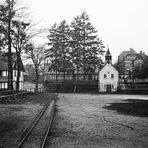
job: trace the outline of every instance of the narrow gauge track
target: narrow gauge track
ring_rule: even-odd
[[[28,140],[33,141],[33,139],[36,135],[36,133],[35,136],[33,135],[38,129],[41,130],[39,129],[44,129],[44,132],[42,134],[40,133],[38,133],[39,138],[37,139],[37,143],[40,143],[36,146],[39,148],[44,148],[46,143],[47,138],[52,122],[54,114],[55,104],[55,99],[54,99],[50,101],[49,101],[35,118],[21,134],[20,134],[15,143],[15,145],[17,148],[21,148],[25,147],[28,148],[32,147],[32,144],[28,142],[30,141]],[[43,119],[45,118],[47,119],[47,118],[48,116],[48,120]],[[39,127],[41,126],[41,128],[37,128],[37,126]],[[44,125],[43,128],[41,125]],[[30,137],[31,139],[31,140],[29,139]],[[46,124],[46,128],[45,126]],[[41,134],[42,136],[40,136]]]
[[[46,144],[46,141],[50,130],[53,119],[54,115],[55,107],[55,101],[54,104],[52,108],[51,113],[50,119],[48,125],[44,138],[42,142],[41,148],[45,148]]]

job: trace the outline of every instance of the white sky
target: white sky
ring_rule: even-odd
[[[65,19],[69,24],[73,19],[73,18],[81,14],[84,10],[89,15],[91,23],[98,31],[98,36],[103,40],[104,44],[109,46],[111,53],[113,57],[113,62],[117,59],[118,55],[124,50],[128,50],[131,48],[135,49],[138,53],[141,50],[148,54],[148,0],[28,0],[30,8],[33,17],[35,21],[40,22],[40,27],[48,28],[56,22],[59,23]]]

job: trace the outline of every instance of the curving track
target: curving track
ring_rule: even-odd
[[[28,126],[18,137],[15,143],[15,147],[20,148],[31,148],[33,147],[44,148],[46,144],[47,137],[49,133],[53,118],[54,114],[55,104],[55,99],[51,100],[53,101],[48,102],[40,112],[35,118]]]

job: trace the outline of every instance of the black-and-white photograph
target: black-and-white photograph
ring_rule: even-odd
[[[148,17],[148,0],[0,0],[0,148],[148,148]]]

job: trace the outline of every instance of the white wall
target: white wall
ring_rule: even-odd
[[[24,72],[21,71],[20,74],[20,80],[19,78],[20,84],[20,90],[23,90],[24,88]],[[17,75],[17,71],[15,70],[13,70],[13,85],[14,89],[16,89],[16,85]],[[0,82],[0,89],[7,89],[8,87],[8,86],[7,82]],[[2,76],[5,76],[3,77],[8,76],[8,72],[7,71],[3,71],[2,74]]]
[[[8,71],[2,71],[2,76],[8,76]]]
[[[7,86],[7,82],[1,82],[0,85],[0,89],[7,89],[8,85]]]
[[[19,83],[20,90],[23,90],[24,86],[24,72],[21,71],[20,74],[20,79],[19,77],[20,85]],[[13,70],[13,82],[14,80],[13,84],[14,90],[16,88],[17,74],[17,70]]]
[[[99,73],[99,79],[98,83],[99,81],[98,87],[99,85],[99,91],[102,92],[106,92],[106,89],[107,85],[111,85],[111,90],[112,92],[116,91],[118,86],[119,76],[118,71],[111,65],[113,64],[108,63],[110,64],[106,64]],[[114,77],[113,78],[111,77],[112,73]],[[104,73],[106,76],[106,78],[104,78]]]

